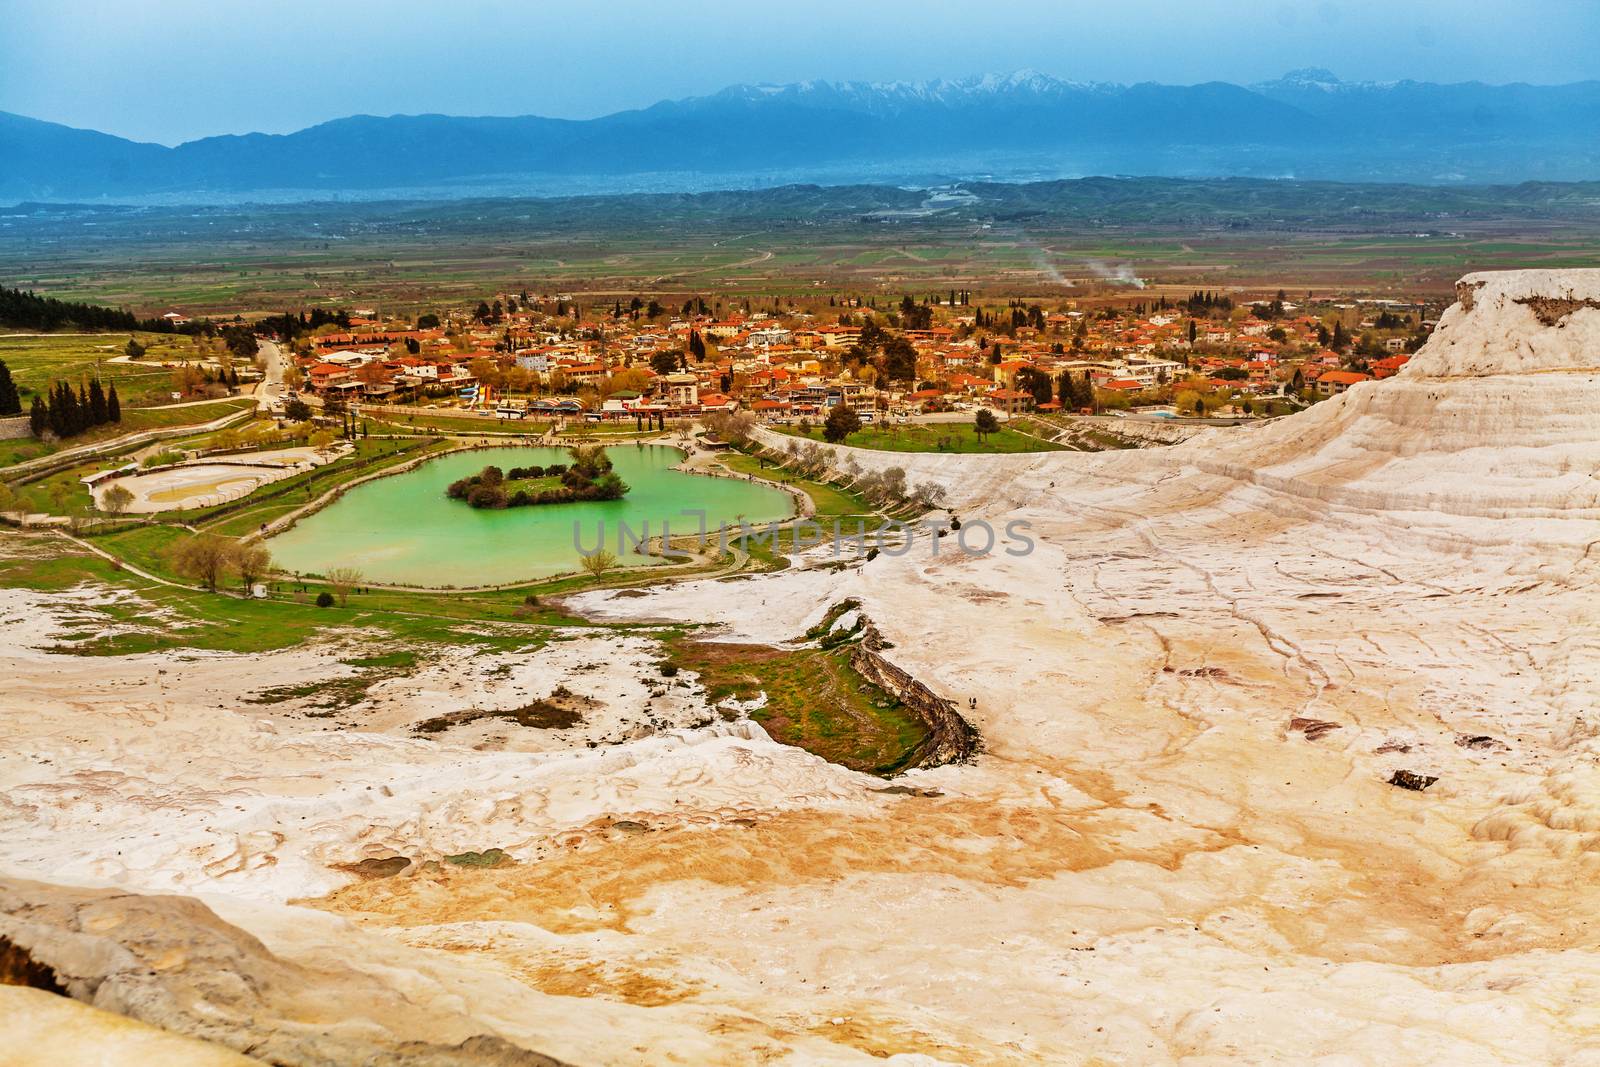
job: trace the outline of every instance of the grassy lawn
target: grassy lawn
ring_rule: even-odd
[[[792,486],[805,492],[810,496],[815,507],[815,518],[820,521],[848,517],[872,517],[875,510],[856,494],[828,483],[804,478],[769,462],[764,465],[759,458],[739,452],[728,451],[719,455],[718,460],[725,468],[736,474],[749,475]]]
[[[419,413],[399,415],[386,413],[380,415],[362,416],[362,421],[371,424],[373,430],[380,432],[386,427],[402,431],[433,430],[456,434],[499,434],[521,436],[541,436],[549,430],[549,421],[523,420],[519,421],[445,416]]]
[[[577,420],[570,420],[563,432],[563,436],[575,437],[600,436],[621,436],[625,437],[648,436],[659,434],[659,430],[648,428],[641,432],[633,420],[614,422],[593,423]],[[669,433],[676,428],[677,424],[673,423],[669,425]]]
[[[890,775],[902,770],[926,735],[917,716],[893,696],[867,681],[849,665],[850,648],[781,650],[765,646],[697,642],[685,637],[668,641],[673,663],[698,674],[712,704],[730,697],[746,702],[764,694],[765,704],[750,715],[776,739],[852,769],[879,775]]]
[[[173,371],[159,364],[196,358],[193,339],[179,335],[139,333],[60,333],[36,336],[0,334],[0,361],[5,361],[17,383],[26,409],[33,393],[43,393],[60,379],[74,383],[97,376],[104,382],[115,383],[123,407],[150,405],[169,400]],[[136,336],[148,351],[137,361],[111,362],[122,354],[130,336]]]
[[[973,426],[968,423],[895,426],[869,426],[850,436],[844,443],[850,446],[884,451],[921,453],[944,452],[955,454],[978,453],[1016,453],[1061,450],[1061,446],[1003,427],[998,432],[986,435],[980,440]],[[824,439],[819,427],[806,432],[790,427],[777,427],[784,434],[819,441]]]
[[[251,397],[229,397],[201,404],[123,409],[119,432],[126,433],[191,425],[198,425],[218,419],[231,412],[241,412],[253,409],[257,404]],[[92,438],[88,434],[68,440],[67,445],[86,443]]]
[[[89,616],[80,630],[69,636],[62,650],[90,655],[122,655],[159,650],[188,648],[251,653],[297,646],[330,629],[358,632],[377,641],[394,640],[411,653],[431,646],[474,644],[500,650],[531,649],[548,640],[548,623],[572,621],[553,613],[524,619],[473,614],[468,608],[437,598],[413,597],[402,610],[352,597],[349,605],[322,608],[290,596],[253,600],[159,585],[121,569],[102,559],[62,543],[43,558],[37,553],[25,558],[0,559],[0,584],[54,592],[92,581],[137,594],[137,598],[109,598],[85,609]],[[154,543],[139,543],[141,551],[154,550]],[[428,609],[447,606],[455,610],[447,613]]]
[[[49,444],[30,438],[0,442],[0,468],[67,449],[94,443],[141,431],[205,424],[232,412],[241,412],[255,407],[253,398],[233,397],[197,405],[138,408],[123,407],[121,422],[105,425],[61,441]],[[31,400],[24,400],[24,408],[31,404]]]

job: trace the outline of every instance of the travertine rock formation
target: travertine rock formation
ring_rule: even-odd
[[[311,968],[279,959],[256,938],[218,919],[205,905],[191,898],[60,887],[15,879],[0,879],[0,957],[13,981],[54,992],[178,1033],[188,1034],[274,1064],[310,1067],[329,1063],[414,1064],[424,1067],[557,1067],[556,1060],[517,1048],[442,1004],[414,1001],[386,983],[350,967]],[[30,1005],[17,1004],[26,1019]]]
[[[287,732],[227,695],[242,671],[310,671],[302,659],[206,657],[158,694],[145,687],[152,662],[79,664],[38,651],[53,607],[14,593],[0,634],[11,634],[13,750],[0,753],[0,863],[28,874],[207,892],[225,918],[259,936],[286,965],[348,964],[427,1007],[571,1062],[1010,1064],[1115,1062],[1600,1063],[1600,941],[1591,886],[1600,865],[1600,309],[1600,271],[1474,275],[1424,351],[1394,380],[1370,383],[1272,425],[1134,453],[937,456],[853,452],[857,461],[945,484],[968,532],[986,523],[1001,534],[989,555],[919,547],[851,569],[800,568],[735,583],[690,583],[637,596],[586,595],[578,606],[599,616],[718,621],[732,641],[784,641],[852,597],[884,637],[884,663],[957,706],[984,742],[972,761],[909,773],[891,789],[734,726],[674,732],[591,751],[491,752],[364,731]],[[517,861],[487,869],[429,863],[441,855],[496,846]],[[399,856],[412,860],[393,877],[357,881],[333,865]],[[1031,552],[1005,528],[1026,521]]]

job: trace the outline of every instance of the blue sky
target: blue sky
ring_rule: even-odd
[[[0,110],[166,143],[223,132],[284,132],[352,113],[538,114],[583,118],[752,81],[925,79],[1031,68],[1065,78],[1127,82],[1256,81],[1309,65],[1329,68],[1342,78],[1562,82],[1600,77],[1600,4],[1586,0],[1384,0],[1182,0],[987,0],[980,4],[942,0],[708,0],[550,4],[539,0],[0,0]]]

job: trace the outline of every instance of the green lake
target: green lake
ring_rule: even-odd
[[[540,447],[488,448],[446,455],[406,472],[361,484],[267,543],[278,567],[289,572],[322,573],[333,567],[356,567],[372,582],[435,587],[500,584],[576,571],[579,553],[574,541],[593,552],[603,521],[607,549],[616,553],[621,524],[639,534],[648,522],[650,536],[658,536],[667,522],[675,536],[699,532],[703,510],[708,530],[723,524],[787,519],[794,514],[793,498],[781,489],[740,478],[696,475],[670,469],[684,458],[679,449],[652,445],[617,445],[606,449],[616,471],[631,488],[623,499],[484,510],[445,497],[446,486],[491,464],[502,468],[570,462],[564,448]],[[618,553],[623,564],[645,564],[647,560],[630,552]]]

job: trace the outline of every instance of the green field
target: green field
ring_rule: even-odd
[[[31,438],[0,441],[0,468],[68,449],[109,440],[117,437],[142,431],[205,424],[231,413],[239,413],[255,408],[255,400],[244,397],[234,397],[200,403],[147,408],[124,408],[120,423],[103,425],[61,441],[47,443]]]
[[[833,762],[865,773],[888,775],[904,769],[927,734],[916,714],[884,690],[868,682],[850,666],[849,648],[780,650],[766,646],[700,642],[682,639],[670,643],[673,663],[696,672],[712,703],[731,698],[746,702],[764,695],[764,705],[750,715],[776,740],[799,747]]]
[[[885,451],[922,453],[943,452],[955,454],[1040,452],[1061,450],[1063,446],[1007,428],[979,437],[971,423],[944,424],[893,426],[871,426],[854,433],[843,443],[848,446]],[[792,427],[777,427],[784,434],[819,441],[824,439],[820,428],[805,431]]]
[[[792,486],[805,492],[811,497],[815,510],[815,518],[819,520],[850,517],[872,517],[875,510],[858,495],[828,483],[802,477],[774,464],[740,452],[725,452],[718,457],[720,463],[735,474],[748,475]]]
[[[869,296],[966,288],[981,294],[1055,301],[1110,295],[1131,297],[1198,286],[1247,286],[1396,295],[1445,295],[1460,274],[1485,269],[1600,266],[1600,215],[1592,183],[1551,183],[1515,188],[1276,182],[1089,179],[1081,182],[986,186],[979,201],[938,211],[902,213],[924,194],[885,187],[795,188],[689,197],[617,197],[270,205],[194,208],[69,208],[30,215],[0,231],[0,279],[65,299],[84,299],[148,313],[256,314],[309,305],[374,305],[385,311],[435,310],[510,289],[569,293],[604,304],[627,294],[705,295],[718,312],[745,298],[812,298],[832,292]],[[1138,292],[1100,279],[1092,264],[1124,265],[1149,287]]]
[[[546,433],[551,425],[546,421],[522,420],[517,421],[441,415],[428,412],[402,414],[386,413],[361,417],[361,421],[369,425],[373,432],[386,432],[390,430],[409,432],[432,430],[461,435],[490,434],[539,437]]]
[[[0,333],[0,360],[6,363],[19,387],[26,409],[33,393],[45,391],[59,379],[75,384],[95,377],[116,385],[123,408],[171,403],[173,369],[159,365],[164,361],[177,362],[197,358],[192,339],[180,335],[141,333],[64,333],[41,335]],[[135,337],[148,349],[136,362],[122,359],[128,338]]]

